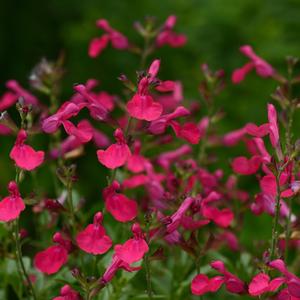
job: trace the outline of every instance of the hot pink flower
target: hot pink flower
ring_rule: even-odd
[[[285,281],[284,277],[279,277],[274,279],[270,281],[270,277],[266,274],[264,273],[260,273],[256,275],[255,275],[249,285],[249,289],[248,290],[250,295],[253,296],[259,296],[267,292],[273,292],[279,288]]]
[[[164,92],[162,93],[164,94],[155,95],[155,99],[163,106],[163,109],[164,113],[169,112],[176,109],[180,103],[183,99],[183,95],[182,86],[181,82],[177,81],[175,81],[173,85],[173,87],[172,91],[167,92],[166,88],[162,90],[160,87],[164,85],[164,83],[160,83],[159,85],[154,88],[158,91]]]
[[[136,271],[141,269],[141,267],[132,267],[127,263],[121,259],[115,254],[114,253],[111,264],[107,267],[107,268],[101,279],[101,283],[102,283],[105,285],[111,281],[119,269],[123,269],[128,272],[131,272]]]
[[[60,296],[54,298],[51,300],[80,300],[82,299],[79,293],[71,288],[69,285],[65,285],[61,288],[60,292]]]
[[[194,201],[194,198],[190,197],[188,197],[181,203],[180,207],[177,210],[170,218],[170,222],[167,226],[167,232],[170,233],[177,229],[180,225],[183,217],[188,209],[190,208]]]
[[[15,95],[17,98],[22,97],[24,101],[25,104],[30,104],[36,106],[40,103],[39,102],[37,98],[22,87],[20,85],[16,80],[10,80],[6,82],[6,84],[7,88],[11,90]]]
[[[157,159],[158,164],[164,168],[164,169],[168,169],[172,162],[180,158],[185,155],[189,154],[192,150],[190,146],[188,145],[184,145],[176,149],[171,151],[165,152],[159,155]]]
[[[189,110],[182,106],[180,106],[176,108],[174,112],[167,114],[163,115],[159,118],[158,119],[151,122],[149,127],[148,129],[150,133],[155,134],[163,134],[168,126],[171,124],[171,121],[177,118],[187,116],[190,114]]]
[[[95,213],[93,224],[88,225],[84,230],[78,233],[76,237],[76,241],[80,249],[84,251],[95,255],[99,254],[103,254],[110,249],[112,245],[112,241],[109,236],[106,235],[105,228],[101,225],[103,220],[103,216],[101,212]]]
[[[200,139],[201,134],[199,129],[196,124],[190,122],[185,124],[181,126],[178,122],[174,121],[171,121],[170,124],[172,127],[177,137],[183,138],[184,139],[192,144],[198,144]]]
[[[3,94],[0,100],[0,111],[3,111],[9,108],[13,105],[15,104],[18,99],[18,96],[15,94],[11,92],[7,92]]]
[[[230,132],[225,135],[224,134],[223,141],[224,145],[230,147],[235,145],[245,137],[246,131],[245,127],[243,127],[243,128]]]
[[[160,47],[164,45],[168,45],[175,48],[176,47],[181,47],[186,44],[187,39],[185,35],[183,34],[178,34],[172,31],[172,30],[176,23],[176,16],[172,15],[167,18],[162,30],[158,35],[156,39],[156,43],[158,47]]]
[[[77,127],[71,122],[67,120],[65,120],[64,122],[63,120],[63,125],[66,132],[71,136],[75,136],[81,143],[85,143],[89,142],[92,138],[94,133],[94,129],[93,128],[88,120],[83,120],[78,123]]]
[[[105,92],[101,92],[97,93],[91,91],[91,87],[87,81],[86,85],[81,84],[74,86],[74,89],[77,93],[73,96],[72,101],[80,107],[87,107],[89,111],[92,118],[99,121],[104,121],[108,120],[108,116],[109,112],[113,110],[114,106],[114,97]]]
[[[201,205],[200,212],[202,216],[210,220],[211,220],[219,226],[225,228],[229,226],[233,220],[234,219],[234,215],[232,211],[228,208],[226,208],[220,209],[216,207],[211,205],[211,203],[218,201],[221,199],[221,195],[215,192],[211,192],[208,196],[201,201]]]
[[[236,84],[244,80],[245,76],[252,70],[255,69],[257,74],[262,77],[268,77],[272,76],[275,72],[271,65],[266,62],[266,61],[256,55],[253,50],[251,46],[247,45],[240,47],[240,51],[246,56],[250,59],[250,62],[246,64],[242,67],[239,69],[237,69],[233,72],[232,77],[232,82]]]
[[[245,127],[246,132],[250,135],[260,138],[263,137],[269,133],[269,125],[268,123],[257,126],[257,125],[252,123],[248,123]]]
[[[129,264],[136,262],[142,259],[144,255],[148,252],[149,248],[144,238],[144,235],[138,223],[134,223],[132,226],[132,232],[134,236],[133,238],[128,240],[122,245],[116,245],[114,249],[115,249],[116,256],[117,256],[123,261]]]
[[[260,156],[254,156],[249,159],[249,160],[245,157],[241,156],[236,158],[235,158],[232,163],[232,167],[234,172],[239,173],[237,174],[248,175],[255,174],[258,170],[261,164],[261,160]]]
[[[284,262],[280,259],[278,259],[271,261],[269,264],[269,266],[275,269],[276,269],[283,274],[285,278],[285,282],[287,286],[288,293],[293,297],[300,298],[300,278],[288,271],[288,270]]]
[[[115,180],[112,184],[103,190],[103,197],[105,201],[105,206],[108,212],[110,212],[117,221],[123,222],[127,222],[132,220],[136,217],[138,213],[138,209],[137,204],[135,201],[128,198],[124,195],[116,192],[120,187],[120,184],[116,181]]]
[[[206,275],[202,274],[196,275],[193,280],[191,286],[191,290],[194,295],[200,296],[208,292],[215,292],[221,287],[224,282],[227,290],[232,293],[238,294],[242,294],[246,292],[245,283],[237,277],[231,273],[227,271],[223,262],[221,261],[215,261],[210,264],[212,268],[216,270],[224,276],[216,276],[210,279]]]
[[[89,49],[89,56],[94,58],[98,56],[102,51],[102,50],[106,48],[109,42],[111,42],[112,46],[117,49],[124,50],[122,49],[126,49],[130,46],[129,45],[127,38],[121,33],[114,29],[109,25],[108,21],[104,19],[99,19],[101,20],[97,20],[96,25],[104,31],[106,32],[102,37],[93,39],[90,44]]]
[[[224,282],[224,280],[223,276],[216,276],[210,279],[206,275],[202,274],[197,274],[193,279],[191,285],[191,290],[192,294],[199,296],[203,295],[209,292],[215,292],[221,287]]]
[[[143,77],[140,81],[138,85],[138,91],[133,97],[127,104],[127,110],[131,117],[141,120],[152,121],[158,119],[162,113],[163,109],[160,103],[154,101],[153,97],[149,94],[148,90],[149,86],[155,79],[159,69],[160,64],[160,60],[154,60],[151,65],[148,71],[148,77]]]
[[[21,129],[18,134],[17,137],[15,144],[10,153],[10,158],[14,160],[16,165],[20,168],[29,171],[33,170],[42,164],[44,160],[44,152],[42,151],[36,151],[30,146],[25,144],[25,142],[27,138],[27,134],[25,130]]]
[[[275,197],[267,194],[261,193],[260,193],[255,196],[255,200],[256,201],[251,204],[251,209],[253,213],[259,215],[264,212],[268,213],[270,215],[274,216],[275,212]],[[280,216],[284,218],[288,216],[289,214],[289,209],[284,201],[280,200]]]
[[[17,185],[14,181],[10,181],[8,185],[9,196],[4,198],[0,201],[0,221],[4,222],[8,222],[17,219],[22,211],[25,209],[25,205],[20,195]]]
[[[134,146],[133,154],[128,158],[127,165],[128,170],[129,170],[134,173],[137,173],[141,172],[145,170],[145,166],[148,160],[143,156],[140,154],[141,146],[141,142],[139,141],[135,141]]]
[[[212,268],[216,270],[224,276],[224,280],[226,287],[227,290],[232,293],[241,294],[246,292],[245,283],[238,278],[227,270],[223,262],[221,261],[215,261],[210,264]]]
[[[117,143],[111,145],[105,150],[98,150],[97,153],[98,161],[105,166],[110,169],[114,169],[123,166],[127,161],[131,154],[130,150],[127,144],[123,133],[121,129],[119,128],[115,130],[114,134],[115,140],[116,138]]]
[[[34,258],[34,264],[36,268],[40,271],[49,275],[55,273],[66,263],[68,258],[68,253],[72,250],[72,245],[71,241],[64,239],[60,233],[55,233],[53,237],[53,242],[57,244],[37,253]]]
[[[44,132],[49,133],[53,133],[57,131],[61,124],[65,121],[72,117],[77,115],[80,111],[80,107],[77,105],[71,102],[65,102],[59,109],[56,113],[49,117],[43,120],[42,124],[42,128]]]
[[[268,115],[270,135],[270,140],[273,147],[276,148],[279,146],[279,131],[277,121],[277,113],[275,108],[274,105],[270,104],[268,104]]]

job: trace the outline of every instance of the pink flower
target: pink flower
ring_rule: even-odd
[[[224,278],[221,276],[216,276],[210,279],[206,275],[202,274],[197,274],[193,279],[191,285],[191,290],[192,294],[199,296],[203,295],[209,292],[215,292],[221,287],[224,282]]]
[[[191,290],[194,295],[200,296],[208,292],[215,292],[221,287],[224,282],[227,290],[232,293],[238,294],[242,294],[246,292],[245,283],[237,277],[231,273],[227,271],[223,262],[221,261],[215,261],[210,264],[212,268],[213,268],[224,276],[216,276],[210,279],[204,274],[199,274],[195,276],[192,282],[191,286]]]
[[[250,207],[252,212],[257,215],[259,215],[263,212],[265,212],[269,214],[270,215],[274,216],[275,212],[275,197],[271,195],[262,193],[260,193],[255,196],[255,202],[252,203]],[[284,201],[280,200],[280,216],[284,218],[288,216],[289,214],[289,209]]]
[[[91,87],[89,82],[85,85],[81,84],[74,86],[74,90],[77,92],[73,97],[72,101],[80,107],[87,107],[90,113],[91,117],[98,121],[105,121],[109,119],[108,113],[113,110],[114,106],[113,97],[105,92],[101,92],[97,94],[91,91]]]
[[[168,169],[172,162],[175,161],[183,156],[188,154],[191,153],[192,149],[191,148],[189,145],[183,145],[177,149],[166,152],[163,153],[158,156],[157,161],[158,164],[165,169]]]
[[[256,55],[253,50],[251,46],[247,45],[240,47],[240,51],[246,56],[250,59],[250,62],[246,64],[242,67],[239,69],[237,69],[233,72],[232,77],[232,82],[236,84],[244,80],[245,76],[252,70],[255,69],[257,74],[262,77],[268,77],[272,76],[275,72],[271,65],[269,64],[264,60]]]
[[[187,116],[190,114],[189,110],[182,106],[180,106],[176,108],[174,112],[167,114],[163,115],[159,118],[151,122],[149,127],[148,129],[150,133],[155,134],[163,134],[167,128],[171,123],[171,121],[177,118]]]
[[[116,256],[117,256],[123,261],[129,264],[136,262],[142,259],[144,255],[148,252],[149,248],[144,238],[144,235],[138,223],[134,223],[132,226],[132,232],[134,236],[133,238],[128,240],[122,245],[116,245],[114,249],[115,249]]]
[[[130,150],[127,144],[123,133],[121,129],[119,128],[114,131],[114,136],[117,142],[111,145],[105,150],[98,150],[97,153],[98,161],[105,166],[110,169],[114,169],[123,166],[127,161],[131,154]]]
[[[230,147],[235,145],[244,138],[245,134],[247,133],[245,127],[242,128],[231,132],[230,132],[225,135],[224,134],[223,140],[223,144],[226,146]]]
[[[99,38],[96,38],[91,41],[89,48],[89,56],[93,58],[99,56],[103,49],[104,50],[107,46],[110,41],[113,47],[114,48],[119,49],[121,50],[126,49],[130,46],[129,45],[127,38],[121,33],[114,29],[109,25],[108,21],[104,19],[99,19],[101,20],[97,20],[96,25],[104,31],[107,32]]]
[[[36,151],[30,146],[25,144],[25,142],[27,138],[27,134],[25,130],[21,129],[18,134],[17,137],[15,144],[10,153],[10,158],[14,160],[16,165],[20,168],[29,171],[33,170],[42,164],[44,160],[44,152],[42,151]]]
[[[270,104],[268,104],[268,112],[269,128],[270,134],[269,132],[270,138],[270,140],[273,147],[276,148],[279,146],[279,131],[277,121],[277,113],[275,108],[274,105]]]
[[[268,123],[257,126],[257,125],[252,123],[248,123],[245,127],[245,129],[247,133],[248,134],[259,138],[263,137],[269,133],[269,125]]]
[[[140,154],[141,146],[141,142],[139,141],[135,141],[134,146],[133,154],[128,158],[127,165],[128,170],[129,170],[134,173],[139,173],[145,170],[145,166],[146,166],[148,160],[143,156]]]
[[[212,268],[216,270],[224,276],[224,280],[226,287],[227,290],[232,293],[241,294],[246,292],[245,285],[246,284],[237,277],[231,273],[227,271],[227,270],[223,262],[221,261],[215,261],[210,264]]]
[[[6,84],[7,88],[11,90],[15,95],[17,98],[22,97],[26,105],[30,104],[34,106],[36,106],[40,103],[39,102],[37,98],[22,87],[20,85],[16,80],[10,80],[6,82]]]
[[[198,144],[200,139],[201,135],[200,131],[196,124],[189,122],[181,126],[178,122],[174,121],[171,121],[170,124],[175,132],[176,136],[184,139],[192,144]]]
[[[119,269],[123,269],[128,272],[131,272],[136,271],[141,269],[141,267],[132,267],[127,263],[121,259],[115,254],[114,253],[111,264],[107,267],[107,268],[101,279],[101,283],[102,283],[105,285],[111,281]]]
[[[278,289],[285,281],[284,277],[279,277],[274,279],[270,281],[270,277],[267,274],[263,273],[258,273],[260,274],[255,275],[249,285],[249,289],[248,290],[250,295],[253,296],[259,296],[267,292],[272,292]]]
[[[177,229],[180,225],[183,217],[189,208],[190,208],[194,201],[194,198],[190,197],[187,197],[181,204],[179,208],[177,210],[170,218],[170,222],[167,226],[167,232],[170,233]]]
[[[285,281],[289,295],[293,297],[300,298],[300,278],[299,278],[295,275],[289,272],[284,262],[280,259],[278,259],[271,261],[269,264],[270,267],[275,269],[282,273],[285,279]]]
[[[103,220],[103,216],[101,212],[95,213],[93,224],[88,225],[84,230],[78,233],[76,237],[76,241],[80,249],[84,251],[95,255],[99,254],[103,254],[110,249],[112,245],[112,241],[109,236],[106,235],[105,228],[101,225]]]
[[[116,192],[120,187],[119,183],[115,180],[112,184],[103,190],[103,197],[105,201],[105,206],[108,212],[110,212],[117,221],[123,222],[127,222],[132,220],[136,217],[138,213],[138,209],[137,204],[135,201],[128,198],[124,195]]]
[[[167,18],[162,30],[158,35],[156,39],[156,43],[158,47],[160,47],[164,45],[168,45],[175,48],[177,47],[181,47],[185,45],[187,40],[186,36],[183,34],[178,34],[172,31],[172,30],[176,23],[176,16],[172,15]]]
[[[200,211],[202,216],[210,220],[211,220],[219,226],[223,228],[225,228],[229,226],[233,220],[234,219],[234,215],[232,211],[228,208],[226,208],[220,209],[216,207],[211,205],[212,202],[215,202],[220,200],[221,199],[221,195],[215,192],[211,192],[208,196],[201,201],[201,206]]]
[[[148,89],[150,84],[154,81],[159,69],[160,64],[160,60],[154,60],[151,65],[148,71],[149,76],[143,77],[140,81],[138,85],[138,91],[133,97],[127,104],[127,110],[131,117],[141,120],[152,121],[158,119],[162,113],[163,109],[161,103],[155,102],[151,95],[149,94]]]
[[[20,195],[16,182],[12,181],[8,183],[8,186],[9,196],[4,198],[0,201],[0,221],[4,222],[8,222],[17,219],[22,211],[25,209],[25,205]]]
[[[15,94],[11,92],[7,92],[3,94],[0,100],[0,111],[3,111],[9,108],[13,105],[15,104],[18,99],[18,96]]]
[[[59,127],[63,124],[63,122],[74,116],[78,114],[80,110],[79,106],[71,102],[65,102],[59,109],[56,113],[49,117],[43,120],[42,124],[42,128],[44,132],[49,133],[53,133],[57,131]]]
[[[60,292],[60,296],[54,298],[51,300],[80,300],[82,299],[79,293],[71,288],[69,285],[65,285],[61,288]]]
[[[94,129],[93,128],[88,120],[83,120],[78,123],[77,127],[71,122],[67,120],[66,120],[62,122],[66,132],[71,136],[75,136],[81,143],[85,143],[89,142],[92,138],[94,133]]]
[[[40,271],[49,275],[58,272],[61,267],[66,263],[68,258],[68,253],[72,250],[72,245],[71,241],[63,239],[62,235],[58,232],[53,235],[53,242],[58,244],[50,247],[42,251],[37,253],[34,258],[34,264],[36,268]]]
[[[254,156],[249,159],[249,160],[245,157],[241,156],[236,158],[235,158],[232,163],[232,167],[234,172],[240,174],[244,175],[248,175],[255,174],[258,170],[261,164],[261,160],[260,156]]]

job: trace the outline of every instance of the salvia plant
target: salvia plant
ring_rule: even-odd
[[[29,78],[30,91],[21,86],[16,80],[9,80],[0,101],[0,127],[1,141],[12,136],[16,138],[7,155],[8,164],[16,174],[7,184],[7,194],[0,199],[1,299],[53,299],[57,300],[102,299],[223,299],[248,298],[288,300],[300,299],[299,259],[296,254],[300,244],[299,221],[296,214],[300,191],[299,160],[300,143],[293,134],[294,115],[299,107],[296,91],[300,78],[296,73],[297,58],[287,57],[287,74],[281,74],[269,63],[257,55],[250,45],[240,46],[240,52],[245,58],[245,64],[233,71],[230,82],[234,84],[244,84],[245,77],[253,73],[265,80],[274,80],[277,86],[266,108],[265,124],[246,123],[244,127],[222,135],[217,128],[224,115],[216,105],[216,100],[225,87],[225,71],[212,71],[206,63],[199,68],[203,78],[199,85],[199,101],[184,99],[182,82],[161,78],[159,69],[169,60],[149,59],[155,56],[155,50],[164,46],[183,47],[187,41],[186,35],[176,32],[176,16],[170,16],[161,26],[152,18],[148,18],[142,23],[135,23],[134,28],[141,38],[141,45],[132,44],[125,35],[112,27],[106,19],[98,20],[99,36],[92,39],[88,48],[88,55],[93,59],[101,59],[102,51],[129,51],[141,58],[135,76],[125,70],[115,83],[123,86],[124,93],[118,96],[99,90],[96,78],[74,84],[67,101],[63,101],[60,91],[64,74],[63,57],[54,62],[43,59],[32,71]],[[94,144],[94,153],[90,159],[102,166],[104,187],[94,192],[94,199],[87,199],[77,190],[77,182],[82,179],[78,170],[87,144]],[[266,219],[264,226],[270,229],[268,238],[263,241],[252,240],[254,247],[248,249],[242,242],[246,213],[254,219],[263,214],[272,216]],[[217,148],[235,147],[245,145],[244,155],[225,158],[230,167],[223,170],[216,154]],[[248,191],[242,188],[244,176],[251,176],[253,187]],[[39,182],[44,171],[51,188],[45,189]],[[92,210],[84,209],[93,200]],[[35,144],[42,138],[44,144]],[[1,159],[6,159],[2,150]]]

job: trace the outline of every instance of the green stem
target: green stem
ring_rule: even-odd
[[[148,254],[146,254],[144,259],[146,272],[147,289],[148,298],[151,299],[152,299],[152,289],[151,278],[150,263]]]
[[[23,275],[22,277],[21,275],[21,279],[23,282],[23,278],[22,278],[24,275],[29,292],[29,294],[31,294],[33,299],[36,300],[37,298],[35,294],[35,291],[28,274],[25,268],[22,257],[22,251],[20,242],[19,231],[19,218],[17,218],[14,223],[15,243],[16,248],[16,252],[17,260],[21,268]]]
[[[270,254],[270,259],[272,260],[276,257],[274,256],[278,256],[278,249],[277,249],[279,233],[278,230],[279,220],[281,203],[280,205],[280,193],[281,193],[280,189],[280,185],[279,181],[280,179],[281,171],[279,171],[276,177],[276,184],[275,211],[275,215],[273,220],[272,233],[271,247]]]
[[[287,262],[288,257],[290,236],[291,232],[291,225],[292,207],[292,198],[289,198],[288,201],[289,213],[286,226],[286,230],[285,245],[285,261]]]
[[[150,248],[149,250],[145,255],[144,259],[146,275],[147,286],[147,290],[148,298],[151,300],[152,298],[152,294],[153,294],[152,290],[151,275],[150,265],[149,256]],[[149,232],[151,223],[150,224],[150,220],[146,220],[146,238],[147,244],[149,244],[150,238]]]
[[[75,224],[75,218],[73,202],[72,187],[72,183],[70,178],[69,181],[67,184],[67,200],[69,208],[71,218],[72,226],[70,227],[74,228]]]

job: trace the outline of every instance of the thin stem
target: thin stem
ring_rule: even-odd
[[[28,292],[30,294],[31,294],[33,299],[35,300],[37,299],[34,288],[27,272],[24,265],[22,257],[22,250],[20,242],[19,229],[19,218],[17,218],[14,222],[14,230],[15,246],[17,261],[17,265],[21,268],[22,272],[20,274],[21,280],[23,283],[23,275],[27,284]],[[20,174],[21,170],[18,168],[16,168],[16,173],[15,180],[17,184],[19,184]]]
[[[276,193],[275,202],[276,200],[275,207],[275,216],[273,220],[272,233],[271,247],[270,254],[270,259],[272,260],[278,255],[278,251],[277,247],[279,234],[278,231],[279,219],[281,203],[280,202],[280,185],[279,181],[280,179],[281,171],[279,171],[276,177]]]
[[[152,299],[152,289],[151,278],[150,263],[148,254],[146,254],[144,259],[146,272],[147,289],[148,298],[151,299]]]
[[[16,254],[18,262],[21,267],[21,268],[23,275],[22,277],[21,275],[21,279],[23,282],[23,278],[22,278],[24,275],[29,292],[29,294],[31,294],[33,299],[36,300],[37,298],[35,294],[35,291],[28,274],[25,268],[22,257],[22,251],[20,243],[19,230],[19,219],[17,218],[14,223],[15,242],[16,248]]]
[[[151,300],[152,298],[152,294],[153,294],[152,290],[151,275],[150,265],[149,256],[149,250],[147,254],[146,252],[144,259],[146,275],[147,286],[147,290],[148,298]],[[149,233],[150,225],[150,220],[147,220],[146,223],[146,239],[148,245],[149,243],[150,237]]]
[[[67,185],[67,199],[70,212],[72,224],[72,227],[75,226],[75,218],[73,202],[72,187],[72,183],[70,178],[69,181]]]
[[[289,198],[288,201],[289,213],[286,226],[286,230],[285,245],[285,261],[287,262],[289,251],[289,245],[291,230],[291,225],[292,207],[292,198]]]

